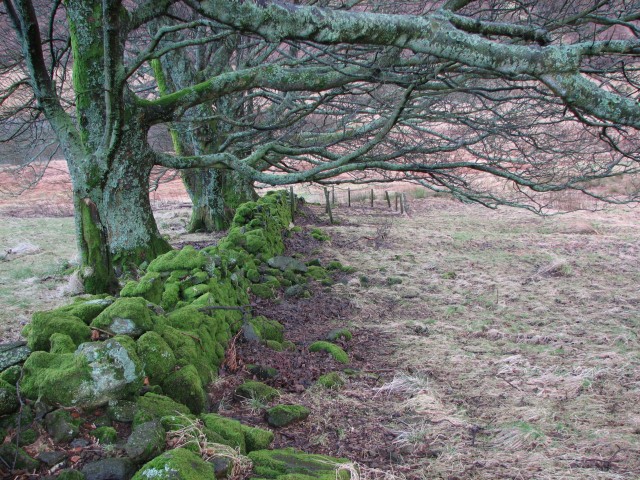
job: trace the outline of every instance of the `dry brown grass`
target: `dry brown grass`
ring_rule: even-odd
[[[378,395],[390,390],[403,396],[402,417],[387,422],[412,469],[409,476],[419,478],[468,478],[605,479],[640,478],[640,416],[637,405],[640,382],[638,332],[640,321],[640,212],[624,209],[541,218],[522,211],[502,210],[495,212],[442,199],[413,200],[412,217],[389,213],[339,208],[335,213],[346,225],[327,228],[334,238],[335,255],[346,264],[359,266],[358,275],[369,278],[366,288],[357,278],[337,290],[358,300],[357,324],[391,337],[398,348],[398,369]],[[390,218],[394,221],[383,244],[367,240]],[[388,286],[388,277],[402,278],[403,284]]]

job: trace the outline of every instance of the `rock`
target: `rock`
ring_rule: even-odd
[[[72,449],[82,449],[88,447],[90,444],[90,442],[84,438],[75,438],[69,443],[69,447]]]
[[[283,427],[305,419],[309,416],[310,410],[306,407],[298,405],[278,405],[271,408],[266,411],[266,420],[269,425],[275,427]]]
[[[172,350],[167,343],[158,333],[151,331],[144,334],[137,340],[137,352],[139,357],[142,362],[145,372],[151,382],[155,384],[163,381],[170,372],[174,370],[176,363],[176,358]]]
[[[114,421],[126,423],[130,423],[134,421],[134,417],[136,413],[136,402],[131,401],[127,400],[115,400],[108,403],[107,414],[110,419]]]
[[[29,242],[22,242],[10,248],[6,253],[8,258],[16,257],[26,255],[35,254],[41,251],[40,247]]]
[[[155,419],[159,420],[166,417],[176,417],[183,416],[193,418],[187,406],[179,403],[168,397],[152,393],[148,393],[138,398],[135,412],[134,425],[138,425]]]
[[[278,370],[272,367],[266,367],[258,365],[247,365],[247,369],[249,373],[253,375],[260,380],[266,380],[276,378],[279,374]]]
[[[60,409],[52,412],[46,415],[44,419],[46,430],[55,442],[69,442],[79,435],[79,421],[73,419],[68,411]]]
[[[303,296],[305,291],[305,287],[304,285],[296,284],[286,288],[284,293],[285,297],[290,298],[299,298]]]
[[[235,393],[242,397],[256,399],[265,402],[267,402],[279,396],[281,394],[278,390],[263,383],[255,381],[246,381],[236,389]]]
[[[0,379],[14,386],[16,385],[20,377],[21,373],[21,367],[17,365],[13,365],[0,373]]]
[[[308,480],[314,478],[326,480],[349,480],[350,474],[346,471],[341,471],[336,475],[336,467],[342,463],[349,463],[347,459],[305,453],[290,448],[284,449],[255,451],[248,454],[253,463],[253,472],[255,476],[270,479],[275,479],[285,475],[288,479],[296,478]]]
[[[64,353],[74,353],[76,349],[76,345],[73,340],[69,335],[61,333],[54,333],[49,337],[50,347],[50,352],[59,354]]]
[[[23,449],[18,447],[13,443],[6,443],[0,446],[0,462],[10,466],[14,466],[14,470],[27,470],[31,471],[39,468],[40,464],[38,461],[28,455]]]
[[[200,456],[190,451],[183,448],[179,448],[166,452],[147,463],[134,475],[133,480],[183,480],[212,479],[215,477],[214,468],[212,464],[203,460]]]
[[[264,341],[271,340],[281,343],[284,338],[283,334],[284,328],[282,324],[274,320],[271,320],[263,316],[258,316],[244,323],[243,328],[243,334],[246,341]]]
[[[171,397],[178,402],[187,406],[192,413],[199,414],[205,409],[207,398],[200,378],[196,369],[193,365],[188,365],[175,372],[168,376],[162,386],[164,391],[171,393]]]
[[[309,352],[315,352],[324,351],[333,357],[337,361],[341,363],[345,364],[349,363],[349,358],[345,351],[339,346],[325,341],[317,341],[309,346]]]
[[[114,445],[117,441],[117,431],[112,427],[107,426],[103,426],[95,429],[91,434],[100,444],[105,445]]]
[[[165,431],[159,420],[154,420],[137,425],[134,429],[126,442],[125,450],[130,459],[138,464],[143,463],[155,457],[164,451],[165,447]]]
[[[316,383],[321,386],[325,388],[332,389],[338,388],[344,385],[344,381],[338,372],[330,372],[319,377]]]
[[[41,462],[48,466],[50,468],[55,466],[63,462],[67,458],[67,454],[65,452],[57,451],[47,451],[39,454],[36,458]]]
[[[108,331],[117,335],[126,335],[137,338],[144,333],[153,329],[153,323],[147,300],[141,297],[132,297],[128,298],[119,298],[111,305],[99,314],[91,323],[92,327],[103,329]]]
[[[212,464],[214,468],[214,474],[217,479],[223,479],[229,477],[232,471],[233,465],[232,460],[228,457],[219,456],[215,456],[207,461]]]
[[[25,361],[31,352],[31,351],[27,346],[26,342],[21,341],[19,342],[15,342],[3,344],[0,344],[0,371],[4,371],[10,367],[21,363]]]
[[[221,439],[221,443],[240,449],[241,453],[256,450],[268,448],[274,438],[273,432],[255,427],[251,427],[241,424],[239,421],[216,414],[208,414],[200,416],[208,430],[218,435]]]
[[[33,444],[37,440],[39,436],[35,430],[31,428],[27,428],[19,432],[19,436],[17,433],[13,436],[12,442],[18,440],[18,446],[24,446]]]
[[[143,384],[143,371],[135,350],[135,343],[131,338],[122,336],[113,338],[103,342],[94,342],[81,344],[75,353],[55,354],[44,352],[34,352],[24,364],[24,375],[21,384],[22,391],[27,398],[40,399],[48,403],[66,406],[76,406],[88,409],[103,405],[112,400],[117,400],[135,395]]]
[[[294,272],[303,273],[307,272],[308,268],[304,263],[292,257],[284,256],[276,256],[267,260],[267,264],[272,268],[276,268],[282,271],[290,270]]]
[[[0,380],[0,415],[8,415],[18,411],[20,404],[18,399],[16,387],[7,382],[3,380]]]
[[[86,480],[129,480],[135,472],[135,468],[133,462],[126,458],[107,458],[85,465],[82,471]]]
[[[89,341],[91,336],[91,329],[79,318],[59,309],[56,310],[34,313],[27,338],[29,348],[34,351],[50,351],[50,337],[56,333],[69,335],[76,346],[83,342]]]

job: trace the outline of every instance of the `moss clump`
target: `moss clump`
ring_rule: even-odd
[[[160,384],[174,368],[176,364],[176,359],[173,352],[167,343],[158,333],[151,331],[144,334],[137,340],[137,352],[139,357],[142,362],[144,370],[152,384]]]
[[[0,380],[4,381],[14,386],[16,385],[20,377],[21,373],[21,366],[15,365],[6,369],[0,373]]]
[[[319,377],[316,383],[321,386],[325,388],[332,389],[336,389],[343,386],[345,382],[338,372],[330,372]]]
[[[267,340],[265,343],[266,346],[272,350],[279,352],[281,352],[285,349],[282,343],[272,340]]]
[[[35,400],[39,398],[46,403],[54,405],[58,404],[71,406],[75,404],[81,385],[91,381],[91,373],[86,357],[72,354],[54,354],[39,351],[32,353],[23,366],[24,374],[21,383],[21,391],[28,398]]]
[[[269,425],[275,427],[283,427],[305,419],[309,416],[310,410],[306,407],[299,405],[278,405],[271,408],[266,411],[266,420]]]
[[[253,381],[246,381],[236,389],[236,394],[242,397],[256,399],[265,402],[271,401],[272,400],[280,395],[278,390],[261,382]]]
[[[259,284],[254,284],[250,286],[251,293],[260,298],[265,299],[271,299],[276,298],[277,294],[277,288],[274,284],[270,283],[263,283]]]
[[[328,273],[324,268],[315,266],[310,266],[306,274],[308,278],[312,278],[318,281],[326,280],[328,277]]]
[[[266,380],[277,377],[279,373],[277,369],[272,367],[266,367],[258,365],[253,365],[249,364],[245,366],[249,372],[256,377],[261,380]]]
[[[337,361],[341,363],[345,364],[349,363],[349,357],[343,349],[337,345],[324,341],[317,341],[309,346],[309,352],[316,352],[323,351],[329,354]]]
[[[85,480],[85,475],[81,472],[77,470],[70,469],[66,469],[66,470],[61,471],[59,475],[56,478],[56,480]]]
[[[149,271],[138,281],[130,281],[123,287],[120,293],[120,297],[141,297],[152,303],[157,304],[161,304],[164,287],[164,282],[162,276],[159,272],[155,272]]]
[[[205,409],[206,401],[206,395],[199,375],[196,369],[193,365],[188,365],[174,372],[167,377],[162,386],[164,391],[172,398],[178,402],[187,406],[192,413],[199,414]]]
[[[147,305],[147,300],[140,297],[133,297],[129,298],[121,298],[116,301],[93,320],[91,324],[92,327],[103,329],[113,333],[137,337],[148,331],[153,329],[153,323],[150,311]]]
[[[169,272],[179,270],[183,270],[190,271],[194,269],[201,269],[206,267],[211,260],[201,252],[196,251],[192,246],[188,245],[180,250],[172,250],[158,257],[151,262],[146,270],[149,272]]]
[[[134,426],[156,419],[162,419],[168,417],[178,417],[183,416],[192,417],[188,407],[166,396],[152,393],[148,393],[137,399],[134,419],[133,420]]]
[[[347,459],[304,453],[291,448],[274,450],[261,450],[252,452],[248,455],[254,465],[253,471],[257,476],[270,479],[274,479],[285,476],[286,479],[303,478],[307,477],[325,480],[336,480],[336,469],[339,464],[348,463]],[[347,471],[339,471],[338,480],[349,480],[350,476]]]
[[[183,298],[186,302],[190,302],[199,297],[209,292],[209,287],[205,284],[199,284],[187,288],[183,290],[183,295],[182,293]]]
[[[319,228],[314,228],[310,231],[310,235],[315,239],[319,241],[326,241],[330,240],[330,236]]]
[[[214,468],[212,464],[203,460],[199,455],[184,448],[179,448],[166,452],[147,463],[135,474],[132,480],[192,480],[211,479],[215,478]]]
[[[76,346],[72,338],[68,335],[61,333],[54,333],[50,338],[50,346],[51,344],[50,352],[58,354],[63,353],[72,353],[76,350]]]
[[[180,287],[179,283],[175,282],[167,282],[165,285],[160,304],[165,311],[168,311],[175,307],[180,299]]]
[[[95,429],[91,434],[100,444],[105,445],[114,445],[117,441],[117,432],[114,427],[104,426]]]
[[[88,324],[107,307],[113,303],[114,298],[106,295],[97,295],[87,298],[77,298],[72,304],[61,307],[54,311],[63,312],[79,318],[85,323]]]
[[[200,417],[207,428],[221,437],[227,445],[240,449],[241,453],[246,453],[246,443],[245,436],[242,425],[239,421],[221,416],[216,414],[207,414]]]
[[[29,348],[33,351],[49,351],[50,347],[50,337],[55,333],[62,333],[70,336],[76,346],[83,342],[88,341],[91,336],[91,329],[79,318],[66,313],[54,310],[47,312],[38,312],[34,313],[27,341]]]
[[[22,449],[18,447],[13,443],[6,443],[0,446],[0,459],[2,460],[0,464],[4,463],[6,465],[14,465],[16,470],[26,470],[33,471],[40,467],[40,463],[31,457]]]
[[[244,434],[247,452],[258,450],[267,449],[274,440],[274,435],[271,431],[259,428],[251,427],[242,424],[242,431]]]
[[[20,405],[18,400],[16,387],[7,382],[3,380],[0,380],[0,415],[6,415],[11,414],[15,412],[19,409]]]
[[[284,339],[283,333],[285,328],[278,322],[274,320],[271,320],[263,316],[258,316],[248,321],[243,327],[243,333],[246,340],[251,341],[261,341],[272,340],[281,343]]]
[[[326,339],[331,342],[341,339],[348,341],[352,340],[353,335],[348,329],[344,328],[338,328],[340,329],[335,329],[331,331],[326,335]]]

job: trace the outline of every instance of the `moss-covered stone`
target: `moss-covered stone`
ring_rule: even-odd
[[[246,445],[245,434],[243,430],[242,425],[239,421],[215,414],[205,414],[200,417],[206,427],[224,439],[224,443],[235,448],[239,448],[242,453],[246,453]]]
[[[183,270],[190,271],[194,269],[201,269],[206,267],[211,260],[201,252],[197,251],[192,246],[188,245],[179,250],[173,250],[162,255],[153,260],[149,265],[147,269],[148,272],[168,272],[178,270]]]
[[[186,302],[190,302],[204,294],[209,292],[209,287],[205,284],[198,284],[200,285],[195,285],[187,288],[183,290],[183,298]]]
[[[212,464],[203,460],[199,455],[184,448],[171,450],[166,452],[147,463],[135,474],[132,480],[194,480],[211,479],[215,478],[214,468]]]
[[[193,365],[188,365],[170,374],[163,383],[163,390],[172,398],[178,402],[187,406],[191,412],[197,414],[202,412],[206,405],[206,395],[199,375],[196,369]]]
[[[349,480],[350,476],[347,471],[341,471],[336,475],[337,468],[340,464],[349,463],[347,459],[305,453],[293,449],[260,450],[249,453],[249,457],[253,463],[253,472],[257,476],[269,479],[282,478],[292,480],[296,478],[300,479],[306,476],[314,479],[331,480]]]
[[[6,415],[11,414],[15,412],[19,409],[20,405],[18,400],[16,387],[7,382],[3,380],[0,380],[0,415]]]
[[[247,367],[248,372],[260,380],[266,380],[275,378],[280,374],[276,368],[249,364],[245,366]]]
[[[311,229],[310,234],[314,239],[321,241],[326,241],[330,240],[330,236],[319,228],[315,228]]]
[[[267,423],[271,426],[276,427],[283,427],[305,419],[309,416],[310,410],[306,407],[299,405],[277,405],[277,406],[267,409],[266,416]]]
[[[123,288],[120,293],[120,297],[141,297],[155,304],[161,304],[164,290],[164,280],[162,276],[159,272],[149,271],[138,281],[129,281]]]
[[[113,303],[114,298],[106,295],[96,295],[86,298],[76,298],[72,304],[61,307],[54,311],[63,312],[81,319],[86,324],[88,324],[107,307]]]
[[[278,390],[261,382],[255,381],[246,381],[237,388],[235,393],[242,397],[256,399],[265,402],[271,401],[272,400],[280,395]]]
[[[284,327],[279,322],[267,318],[263,316],[259,316],[249,320],[248,322],[243,325],[243,334],[245,339],[249,341],[261,341],[272,340],[281,343],[284,339],[283,335]]]
[[[20,377],[21,373],[21,366],[15,365],[6,369],[0,373],[0,380],[4,381],[14,386],[16,385]]]
[[[337,361],[341,363],[345,364],[349,363],[349,358],[345,351],[339,346],[325,341],[319,341],[312,343],[309,347],[309,352],[317,352],[321,351],[325,352],[329,354]]]
[[[135,426],[125,445],[125,451],[130,459],[139,464],[147,461],[155,457],[164,451],[165,447],[165,431],[159,420],[152,420]]]
[[[50,337],[55,333],[62,333],[70,336],[76,346],[83,342],[88,341],[91,336],[91,329],[79,318],[66,313],[54,310],[47,312],[35,312],[32,318],[31,328],[27,337],[28,347],[33,351],[49,351],[50,347]]]
[[[335,329],[330,331],[326,336],[326,340],[332,342],[337,341],[335,340],[342,339],[348,341],[352,340],[352,335],[351,331],[345,328]]]
[[[322,387],[330,389],[336,389],[344,385],[345,382],[338,372],[330,372],[319,377],[316,383]]]
[[[23,449],[18,447],[13,443],[6,443],[0,446],[0,460],[7,465],[14,465],[16,470],[27,470],[32,471],[37,469],[40,465],[38,461],[28,455]]]
[[[307,277],[312,278],[318,281],[326,280],[329,276],[328,272],[324,268],[315,266],[310,266],[306,274]]]
[[[249,452],[256,450],[268,449],[274,439],[274,435],[271,431],[259,428],[243,425],[241,426],[245,439],[246,447],[246,451]]]
[[[107,415],[112,420],[124,423],[130,423],[134,421],[134,417],[136,413],[136,402],[129,400],[115,400],[109,402],[107,409]]]
[[[280,352],[284,351],[284,347],[283,344],[274,340],[267,340],[265,343],[266,346],[272,350],[279,352]]]
[[[85,480],[85,475],[81,472],[77,470],[71,469],[62,470],[56,478],[56,480]]]
[[[154,325],[151,316],[147,300],[140,297],[132,297],[130,298],[120,298],[107,308],[91,322],[91,326],[97,328],[103,329],[115,334],[120,334],[134,337],[138,337],[147,331],[152,330]]]
[[[73,353],[76,349],[76,345],[73,340],[70,336],[62,333],[53,333],[50,338],[50,346],[51,344],[50,352],[56,354],[69,353]]]
[[[165,311],[170,311],[174,307],[175,307],[180,299],[180,287],[179,283],[175,282],[167,282],[165,285],[160,304]]]
[[[274,299],[277,295],[277,289],[279,288],[279,284],[276,284],[272,282],[267,283],[252,284],[250,287],[251,292],[256,296],[263,299]]]
[[[152,384],[158,384],[162,382],[171,371],[175,368],[176,362],[175,355],[167,343],[158,333],[152,331],[144,333],[137,341],[137,352],[143,366],[145,372]]]
[[[17,441],[19,446],[24,446],[33,444],[39,437],[38,433],[32,428],[26,428],[28,429],[21,430],[18,436],[18,432],[15,433],[11,441]]]
[[[193,418],[189,409],[186,405],[177,402],[169,397],[152,393],[148,393],[137,399],[134,421],[134,426],[140,424],[156,419],[162,419],[168,417],[179,417],[183,416],[189,418]]]
[[[101,445],[114,445],[117,441],[117,432],[114,427],[107,426],[103,426],[97,428],[90,433]]]
[[[49,413],[45,416],[44,420],[47,431],[53,440],[57,442],[68,442],[77,437],[79,433],[79,429],[80,421],[72,418],[70,413],[62,408]]]

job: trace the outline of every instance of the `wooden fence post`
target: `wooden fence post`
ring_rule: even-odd
[[[332,206],[335,206],[336,204],[335,190],[335,186],[332,186]]]
[[[371,189],[370,194],[370,206],[373,207],[374,205],[374,193],[373,189]]]
[[[400,196],[400,213],[403,214],[404,212],[404,208],[403,195],[405,195],[401,193]]]
[[[351,191],[349,187],[348,189],[348,206],[350,209],[351,205]]]
[[[292,185],[291,187],[290,185],[290,208],[292,221],[293,221],[295,214],[295,198]]]
[[[398,209],[398,201],[399,195],[396,191],[395,196],[395,210],[397,213]]]
[[[385,196],[388,204],[388,208],[391,208],[391,202],[390,198],[389,193],[388,191],[385,191]]]
[[[326,210],[329,216],[330,222],[332,225],[334,222],[332,214],[330,199],[329,194],[329,193],[327,188],[324,188],[325,197],[326,203]]]

